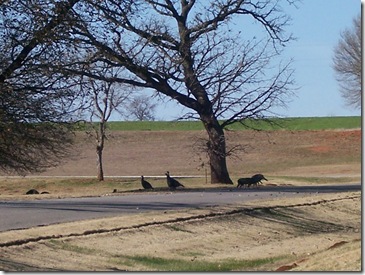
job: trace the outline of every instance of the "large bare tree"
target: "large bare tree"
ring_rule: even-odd
[[[244,123],[247,118],[266,118],[273,106],[284,105],[291,92],[292,72],[288,63],[280,63],[277,58],[286,44],[292,40],[292,36],[284,31],[289,19],[280,6],[281,1],[261,0],[226,0],[204,1],[186,0],[174,1],[170,0],[120,1],[108,0],[104,1],[91,1],[74,14],[75,20],[73,36],[81,46],[95,52],[95,62],[103,62],[111,66],[124,68],[123,73],[116,77],[102,79],[106,81],[120,82],[144,88],[150,88],[178,102],[192,111],[185,117],[201,119],[208,136],[206,143],[210,166],[212,183],[231,183],[226,163],[226,142],[224,128],[233,123],[239,122]],[[82,72],[82,65],[75,64],[67,69],[72,73]],[[246,30],[255,27],[257,31],[256,37],[250,36],[245,38]]]
[[[335,48],[333,60],[337,79],[340,85],[340,91],[342,96],[348,105],[359,109],[361,106],[361,99],[362,95],[361,88],[362,68],[361,25],[361,16],[359,15],[353,19],[353,24],[352,28],[347,29],[341,33],[341,37],[336,47]]]
[[[62,49],[52,42],[59,38],[58,34],[61,29],[66,32],[65,18],[79,0],[67,0],[59,2],[51,2],[19,0],[1,1],[0,8],[0,113],[0,170],[21,173],[39,171],[59,163],[60,159],[67,154],[68,148],[72,141],[70,125],[66,124],[72,109],[74,95],[72,91],[73,83],[69,81],[62,75],[50,71],[45,63],[56,63],[63,58]]]

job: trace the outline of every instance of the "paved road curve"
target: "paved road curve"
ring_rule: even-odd
[[[331,193],[347,191],[357,191],[362,189],[360,184],[352,185],[303,186],[299,187],[288,186],[282,187],[262,187],[258,189],[237,189],[235,188],[218,190],[181,192],[181,191],[161,193],[138,194],[82,198],[54,199],[50,199],[26,201],[0,201],[0,232],[15,229],[19,229],[65,222],[115,216],[141,212],[146,211],[166,210],[232,204],[257,199],[300,196],[304,194]]]

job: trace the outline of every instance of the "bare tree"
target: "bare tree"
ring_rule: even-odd
[[[337,79],[340,85],[341,90],[340,91],[347,104],[358,109],[361,108],[361,98],[362,94],[361,89],[362,58],[361,35],[361,16],[359,15],[353,19],[353,25],[351,29],[347,29],[341,33],[341,37],[336,47],[335,47],[333,60],[334,64],[333,67],[336,73]]]
[[[121,84],[113,83],[92,79],[89,78],[87,86],[83,88],[90,90],[91,104],[91,112],[90,121],[93,126],[93,135],[95,138],[96,143],[97,165],[97,177],[99,181],[104,181],[103,158],[103,151],[105,146],[105,142],[107,138],[107,123],[113,112],[117,112],[121,113],[125,103],[131,93],[125,86],[124,90]],[[112,69],[104,69],[99,72],[104,76],[113,74]],[[94,120],[96,117],[98,121],[95,126]],[[100,71],[101,66],[99,66]]]
[[[127,111],[132,117],[133,118],[138,120],[139,121],[151,121],[155,120],[155,109],[157,105],[156,103],[153,103],[151,97],[146,96],[142,95],[140,95],[131,99],[127,106]]]
[[[207,144],[212,183],[231,183],[226,163],[226,143],[224,127],[237,122],[244,123],[246,118],[263,118],[270,114],[270,108],[277,105],[284,105],[291,92],[293,81],[290,63],[271,62],[278,58],[284,45],[293,39],[291,35],[286,35],[284,29],[290,19],[282,11],[280,1],[262,0],[226,0],[199,2],[194,0],[171,1],[167,0],[127,1],[111,1],[106,0],[83,6],[83,10],[79,10],[76,18],[81,21],[74,25],[74,36],[79,42],[102,55],[96,62],[103,62],[111,66],[124,68],[123,74],[113,78],[103,78],[104,81],[120,82],[144,88],[150,88],[176,101],[191,110],[185,117],[200,119],[204,125],[208,138]],[[259,38],[251,37],[244,39],[245,28],[250,28],[253,22],[262,29]],[[82,73],[81,67],[74,66],[68,70],[74,73]],[[246,23],[241,17],[248,18]]]
[[[0,60],[0,169],[4,171],[15,172],[23,174],[36,171],[41,171],[48,167],[56,165],[67,155],[69,146],[72,142],[72,133],[71,125],[64,123],[69,120],[73,107],[74,94],[71,92],[73,84],[61,75],[53,74],[43,66],[42,61],[56,62],[61,56],[62,49],[55,47],[52,42],[58,39],[58,33],[61,28],[65,33],[68,28],[64,23],[68,14],[78,1],[74,0],[67,0],[55,3],[50,3],[22,0],[10,0],[1,2],[0,7],[0,47],[1,51]]]

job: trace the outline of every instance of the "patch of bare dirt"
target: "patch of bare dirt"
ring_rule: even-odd
[[[235,152],[232,157],[228,158],[228,168],[231,175],[243,177],[257,173],[281,175],[286,175],[287,169],[295,169],[299,167],[333,166],[346,164],[351,169],[347,173],[354,173],[354,169],[359,176],[361,169],[361,130],[348,130],[344,131],[335,130],[331,131],[228,131],[226,134],[228,150],[233,147],[238,145],[245,150]],[[206,154],[200,151],[201,141],[206,136],[204,131],[132,131],[124,132],[112,132],[107,142],[104,153],[104,167],[106,176],[132,176],[146,175],[163,176],[168,169],[173,175],[205,175],[205,170],[209,168]],[[92,141],[79,132],[75,146],[75,155],[62,165],[48,170],[40,175],[61,176],[96,176],[96,159],[95,146]],[[335,168],[331,172],[336,172]]]

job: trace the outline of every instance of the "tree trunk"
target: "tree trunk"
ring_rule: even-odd
[[[212,113],[212,115],[206,115],[208,116],[201,115],[201,119],[204,125],[209,137],[209,141],[207,143],[207,147],[210,165],[211,173],[211,182],[212,184],[216,183],[233,184],[232,180],[230,179],[227,167],[226,160],[226,145],[224,132],[219,123]]]
[[[98,145],[97,145],[96,149],[97,155],[97,170],[98,168],[97,174],[97,178],[99,181],[103,181],[104,179],[103,167],[102,162],[102,154],[103,150],[102,146]]]

